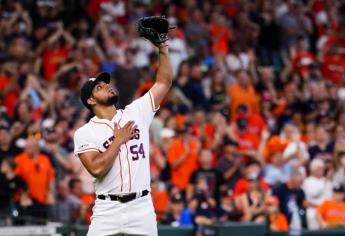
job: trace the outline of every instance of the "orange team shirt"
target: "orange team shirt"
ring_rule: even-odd
[[[330,80],[336,83],[336,84],[340,84],[344,73],[345,73],[345,56],[336,54],[332,54],[328,53],[328,54],[324,56],[323,64],[322,65],[321,70],[325,79]]]
[[[214,137],[214,133],[215,131],[214,126],[210,123],[205,124],[205,126],[201,127],[195,124],[192,125],[190,129],[191,129],[191,133],[195,136],[200,140],[202,132],[204,134],[204,138],[205,138],[202,143],[203,148],[207,148],[211,147],[212,142]]]
[[[279,231],[283,231],[287,232],[289,227],[287,219],[284,214],[280,213],[276,216],[270,216],[270,224],[274,226],[275,230]]]
[[[264,152],[264,159],[266,163],[270,163],[272,155],[277,152],[283,152],[284,150],[290,142],[286,139],[283,139],[277,135],[275,135],[270,138],[267,143]]]
[[[293,59],[293,70],[302,75],[309,74],[310,70],[310,64],[311,64],[315,62],[315,57],[311,52],[305,51],[298,51],[300,52],[296,52],[296,54]]]
[[[247,106],[249,111],[249,113],[259,113],[259,101],[258,96],[255,91],[254,87],[251,85],[246,89],[245,89],[241,86],[237,84],[234,84],[229,86],[228,93],[231,99],[230,108],[230,113],[233,117],[236,113],[236,109],[239,105],[243,104]]]
[[[339,84],[345,71],[345,56],[342,54],[337,54],[339,53],[334,54],[328,50],[331,47],[339,47],[337,46],[344,48],[345,46],[345,40],[340,38],[338,38],[335,36],[330,36],[327,40],[323,47],[324,47],[325,53],[324,57],[322,61],[323,61],[321,68],[322,73],[325,78],[325,79],[330,80],[334,82]],[[334,30],[337,31],[337,29]],[[335,28],[337,27],[336,25]]]
[[[248,118],[248,122],[247,127],[248,132],[257,135],[259,138],[261,135],[262,130],[266,128],[266,126],[264,118],[258,113],[255,113],[248,116],[246,115],[243,116]],[[232,121],[231,120],[231,125],[235,125],[238,119],[241,118],[241,115],[236,115]]]
[[[4,105],[5,106],[7,110],[7,114],[11,117],[15,116],[14,115],[14,110],[18,97],[18,95],[14,90],[10,91],[2,98],[2,105]],[[11,78],[8,77],[4,75],[1,75],[0,78],[0,93],[8,86],[9,86]]]
[[[186,158],[179,166],[175,168],[171,168],[171,180],[172,184],[181,190],[185,190],[188,184],[190,176],[193,171],[197,169],[198,163],[197,153],[198,145],[197,141],[191,140],[189,143],[190,154]],[[168,161],[170,165],[171,165],[183,155],[185,151],[184,145],[181,139],[177,138],[172,143],[168,151]]]
[[[42,204],[47,204],[47,196],[50,188],[50,184],[54,179],[54,171],[48,157],[42,154],[40,154],[35,160],[30,157],[25,151],[23,153],[15,157],[16,167],[15,171],[16,175],[20,177],[27,183],[28,187],[29,194],[33,199]]]
[[[341,223],[345,224],[345,202],[339,202],[341,203],[336,202],[333,200],[326,200],[325,202],[320,205],[317,209],[317,211],[321,216],[324,221],[329,224],[336,223]]]
[[[237,131],[236,134],[237,136],[238,150],[243,150],[241,151],[250,150],[257,150],[259,147],[260,139],[258,135],[251,133],[248,131],[243,132],[241,133]]]
[[[248,179],[243,177],[244,178],[239,179],[236,183],[234,187],[234,196],[238,196],[249,191],[248,190],[249,181]],[[264,180],[265,179],[261,178],[259,180],[259,184],[262,189],[262,190],[266,191],[269,190],[269,186],[267,184]]]
[[[217,39],[213,44],[213,51],[216,53],[222,53],[226,56],[229,52],[228,42],[230,37],[230,33],[229,29],[225,26],[221,26],[213,25],[210,28],[210,33],[214,40],[215,38]]]
[[[59,65],[66,61],[68,54],[68,49],[65,47],[57,50],[47,50],[43,55],[43,67],[44,75],[45,79],[49,81],[57,70]]]
[[[167,192],[166,191],[162,191],[156,192],[158,191],[153,191],[151,192],[153,204],[156,212],[157,218],[158,221],[162,220],[168,208],[169,200],[169,196]]]

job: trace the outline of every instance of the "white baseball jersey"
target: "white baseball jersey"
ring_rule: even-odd
[[[115,123],[122,127],[129,121],[133,120],[137,126],[136,135],[126,143],[121,145],[119,153],[108,173],[102,178],[94,178],[94,186],[96,194],[115,194],[141,191],[150,188],[149,144],[149,127],[156,111],[153,97],[150,90],[143,96],[135,100],[122,110],[118,109],[112,120],[102,119],[95,116],[87,123],[76,131],[74,137],[74,143],[75,147],[74,151],[75,155],[87,152],[93,151],[102,153],[106,151],[114,139],[114,127]]]

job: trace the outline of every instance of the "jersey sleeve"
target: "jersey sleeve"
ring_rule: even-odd
[[[82,127],[75,132],[74,137],[74,154],[77,156],[82,153],[92,151],[100,152],[97,146],[97,143],[92,139],[93,135],[92,132],[88,131],[86,127]]]
[[[159,108],[160,107],[156,108],[156,104],[154,102],[153,95],[150,89],[148,92],[141,97],[132,102],[131,104],[126,107],[127,108],[132,110],[132,114],[135,114],[137,118],[138,116],[145,126],[149,127],[153,119],[155,114],[159,109]]]

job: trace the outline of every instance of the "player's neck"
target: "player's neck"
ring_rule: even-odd
[[[105,107],[102,107],[102,109],[98,109],[95,113],[97,117],[101,119],[105,119],[112,120],[112,119],[115,115],[117,111],[115,107],[116,106],[109,106]]]

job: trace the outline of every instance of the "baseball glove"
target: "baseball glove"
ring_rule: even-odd
[[[139,19],[137,23],[137,32],[138,32],[140,36],[145,38],[151,42],[156,46],[159,47],[160,45],[168,40],[168,32],[171,28],[172,29],[176,27],[169,27],[169,23],[167,19],[163,16],[151,16],[149,17],[144,17]]]

